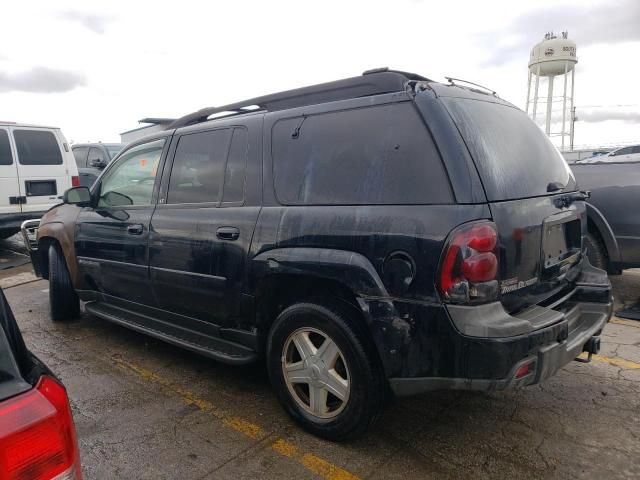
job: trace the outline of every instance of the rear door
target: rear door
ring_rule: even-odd
[[[554,294],[567,285],[571,268],[580,260],[582,233],[586,226],[584,201],[577,201],[576,182],[572,172],[558,151],[544,134],[521,110],[487,96],[478,94],[478,98],[444,98],[445,102],[477,166],[500,238],[500,284],[503,304],[512,311],[540,301]]]
[[[15,161],[9,129],[5,127],[0,126],[0,215],[13,214],[17,214],[21,212],[19,197],[21,196],[20,189],[20,184],[18,180],[18,173],[17,166]]]
[[[62,139],[57,130],[45,129],[34,127],[11,127],[17,156],[17,166],[20,188],[23,197],[22,212],[41,212],[60,202],[59,197],[67,189],[71,187],[71,176],[63,154],[65,147]]]
[[[167,166],[163,180],[163,191],[151,222],[150,253],[150,270],[153,288],[160,307],[173,313],[191,317],[222,326],[234,326],[239,307],[249,247],[260,208],[260,175],[258,146],[261,133],[262,116],[244,120],[244,125],[223,127],[205,131],[188,131],[175,138],[175,151],[171,167]]]

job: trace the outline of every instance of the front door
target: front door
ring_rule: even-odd
[[[224,326],[233,326],[239,304],[246,259],[259,210],[257,205],[249,206],[245,201],[245,185],[247,158],[249,151],[249,130],[244,127],[226,127],[218,129],[178,135],[171,169],[166,168],[162,198],[152,217],[150,245],[150,268],[153,288],[160,307],[173,313]]]
[[[91,288],[107,295],[107,301],[125,300],[151,306],[155,304],[149,281],[148,260],[148,244],[150,219],[155,205],[156,189],[156,176],[166,141],[164,138],[131,147],[107,171],[99,184],[92,191],[98,202],[95,207],[85,209],[80,213],[76,225],[75,241],[79,267],[87,285]]]

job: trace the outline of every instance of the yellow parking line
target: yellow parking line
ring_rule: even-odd
[[[228,415],[207,400],[200,398],[194,393],[184,388],[174,384],[157,374],[145,368],[114,356],[113,360],[118,367],[134,373],[144,380],[154,383],[162,387],[167,391],[180,397],[184,403],[195,406],[199,409],[221,420],[224,425],[252,439],[259,440],[265,438],[267,434],[262,427],[239,417]],[[281,438],[276,438],[271,445],[271,450],[282,456],[291,459],[319,477],[328,480],[360,480],[359,477],[309,452],[303,452],[295,445]]]
[[[636,328],[640,328],[640,322],[638,321],[623,319],[615,317],[610,319],[610,323],[629,326]]]
[[[593,355],[591,358],[597,361],[607,363],[614,366],[629,369],[640,369],[640,364],[632,361],[621,358],[614,357],[610,357],[599,355]]]

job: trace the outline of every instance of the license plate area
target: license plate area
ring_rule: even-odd
[[[544,270],[548,270],[557,267],[569,266],[578,261],[581,249],[581,224],[580,220],[574,212],[567,212],[566,213],[555,215],[546,220],[543,225],[542,258]]]

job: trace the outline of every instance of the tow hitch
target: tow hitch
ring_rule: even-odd
[[[578,357],[573,360],[583,363],[590,363],[593,354],[597,354],[600,350],[601,340],[599,336],[592,336],[583,347],[583,352],[588,352],[587,359]]]

